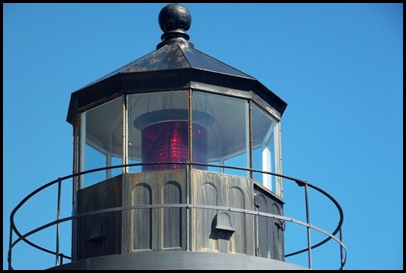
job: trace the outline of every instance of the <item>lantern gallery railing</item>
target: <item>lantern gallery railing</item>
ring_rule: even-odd
[[[13,248],[22,241],[34,248],[53,257],[54,261],[49,267],[56,266],[63,264],[66,259],[71,260],[71,257],[62,253],[64,251],[68,252],[72,250],[61,245],[61,238],[63,238],[67,244],[71,244],[72,240],[66,240],[66,233],[61,233],[61,224],[84,217],[112,212],[116,212],[139,209],[185,208],[189,213],[191,209],[201,209],[222,211],[226,211],[280,220],[284,226],[282,230],[286,230],[286,223],[291,223],[306,228],[307,234],[307,247],[284,255],[286,258],[295,257],[302,253],[307,253],[307,267],[313,269],[313,250],[323,245],[332,240],[339,244],[339,269],[343,269],[347,258],[347,251],[345,246],[342,241],[342,228],[344,216],[341,208],[339,204],[333,197],[323,190],[305,181],[275,173],[252,169],[219,165],[186,162],[152,162],[150,163],[143,163],[120,165],[106,167],[89,170],[59,178],[42,186],[25,197],[12,211],[10,217],[10,229],[8,259],[8,266],[9,270],[13,270],[12,262],[13,260]],[[306,221],[301,221],[290,217],[257,211],[238,208],[184,203],[180,204],[164,204],[142,205],[123,207],[117,207],[93,211],[67,217],[61,218],[62,183],[69,179],[79,176],[109,169],[131,167],[145,165],[153,165],[156,164],[183,164],[187,170],[196,165],[211,167],[217,167],[226,168],[256,172],[277,176],[291,182],[295,182],[298,186],[304,188],[305,209]],[[56,200],[56,219],[22,234],[15,224],[15,220],[16,214],[23,206],[30,199],[54,185],[57,185],[57,192],[54,199],[47,197],[47,200]],[[339,215],[339,221],[332,234],[310,223],[309,198],[308,189],[312,189],[326,197],[334,204],[338,211]],[[55,245],[51,247],[45,247],[35,243],[27,238],[53,226],[56,228],[55,239]],[[316,243],[312,243],[310,230],[316,231],[320,234],[324,234],[326,238]],[[13,233],[18,237],[13,241]],[[48,235],[46,242],[49,244],[50,240]],[[189,243],[187,239],[187,248],[189,251]],[[186,175],[190,175],[188,170]],[[339,238],[336,237],[338,232]]]

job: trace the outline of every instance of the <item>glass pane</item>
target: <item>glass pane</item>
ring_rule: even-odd
[[[81,137],[86,139],[85,146],[81,148],[81,160],[85,163],[81,167],[82,170],[88,170],[110,166],[114,165],[113,162],[117,163],[121,166],[122,158],[122,100],[121,97],[91,109],[82,114],[82,120],[84,132],[83,131]],[[121,174],[121,168],[116,169],[100,171],[83,175],[81,183],[82,187],[86,187],[107,179],[115,175]]]
[[[163,170],[164,169],[183,169],[186,165],[178,164],[156,164],[164,162],[184,162],[188,161],[188,114],[188,90],[174,91],[134,94],[128,96],[128,118],[129,116],[128,129],[129,134],[128,141],[128,157],[129,163],[147,163],[141,167],[134,167],[128,168],[130,172]]]
[[[230,166],[247,168],[249,166],[248,161],[248,103],[246,100],[209,93],[195,91],[193,94],[193,112],[204,113],[210,115],[203,120],[209,120],[210,122],[200,121],[194,118],[194,123],[199,123],[205,128],[207,136],[207,163],[214,164],[218,163],[223,166]],[[242,176],[247,176],[247,171],[224,168],[218,168],[210,167],[209,170],[218,170],[225,173]]]
[[[89,170],[98,168],[105,167],[106,163],[106,159],[105,155],[94,149],[91,145],[87,144],[86,145],[86,152],[85,150],[86,158],[86,170]],[[87,187],[92,185],[98,182],[102,181],[106,179],[106,171],[99,171],[97,172],[93,172],[85,175],[85,182],[84,187]]]
[[[118,157],[112,157],[111,160],[111,166],[123,165],[123,161],[122,156]],[[111,169],[111,177],[113,177],[122,174],[122,168],[113,168],[115,169]]]
[[[269,172],[280,173],[280,157],[279,153],[278,126],[277,120],[261,108],[254,104],[253,103],[252,114],[252,125],[253,147],[253,169],[255,169]],[[254,172],[254,178],[255,180],[269,189],[278,194],[279,192],[279,178],[273,175]]]

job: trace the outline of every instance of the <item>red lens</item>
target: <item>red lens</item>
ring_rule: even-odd
[[[188,121],[169,121],[147,126],[142,132],[142,160],[144,163],[159,162],[184,162],[188,161]],[[198,124],[193,124],[193,162],[203,163],[207,163],[207,146],[206,129]],[[178,169],[184,169],[187,165],[177,164],[156,164],[152,165],[143,165],[143,171],[165,170]],[[208,169],[204,166],[197,166],[198,169]]]

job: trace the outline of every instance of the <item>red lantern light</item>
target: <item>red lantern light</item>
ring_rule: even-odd
[[[151,124],[146,126],[142,129],[142,142],[141,146],[142,150],[142,163],[163,162],[185,162],[189,161],[189,123],[187,120],[187,110],[183,111],[169,110],[153,112],[147,114],[148,120]],[[193,123],[193,130],[192,134],[193,144],[193,162],[200,163],[207,163],[207,132],[205,127],[197,123]],[[143,165],[143,171],[169,170],[186,168],[186,164],[155,164],[151,165]],[[193,168],[206,170],[207,166],[196,166]],[[141,118],[134,123],[141,127]],[[155,122],[151,122],[152,115]],[[203,116],[200,113],[198,117]],[[142,120],[145,121],[145,115]],[[160,123],[156,121],[160,119]]]

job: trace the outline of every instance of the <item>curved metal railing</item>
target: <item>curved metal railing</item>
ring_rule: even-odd
[[[186,208],[215,209],[272,218],[306,227],[307,231],[307,247],[287,254],[285,254],[285,258],[290,257],[306,252],[308,253],[308,268],[312,269],[312,250],[321,246],[332,240],[336,241],[340,247],[340,265],[339,270],[343,269],[345,265],[347,257],[347,250],[342,241],[342,227],[344,219],[343,211],[340,205],[330,194],[306,181],[280,174],[247,168],[209,164],[186,162],[153,162],[149,163],[137,163],[111,166],[93,169],[58,178],[38,188],[24,198],[13,210],[10,215],[10,227],[8,261],[8,269],[13,271],[12,260],[12,250],[18,243],[22,241],[34,248],[54,256],[55,258],[55,266],[63,264],[64,259],[71,260],[71,257],[60,252],[60,233],[59,228],[62,223],[80,218],[98,214],[119,211],[138,209],[165,208],[169,207],[174,208]],[[145,165],[154,165],[156,164],[183,164],[187,166],[201,166],[233,169],[267,174],[283,178],[296,183],[300,187],[304,187],[305,191],[306,213],[306,222],[285,216],[250,210],[235,208],[205,205],[187,204],[171,204],[143,205],[124,207],[118,207],[93,211],[72,216],[60,218],[62,182],[75,177],[95,172],[118,168],[134,167]],[[57,219],[34,229],[24,234],[19,231],[14,223],[14,219],[17,212],[27,201],[40,192],[54,185],[57,184]],[[311,188],[320,193],[332,201],[339,213],[339,221],[334,231],[330,233],[310,223],[309,216],[308,197],[308,189]],[[56,238],[55,251],[41,246],[30,241],[27,237],[55,225],[56,227]],[[312,245],[310,237],[310,230],[315,230],[327,236],[327,238]],[[17,235],[17,239],[13,241],[13,232]],[[339,239],[335,236],[339,232]]]

